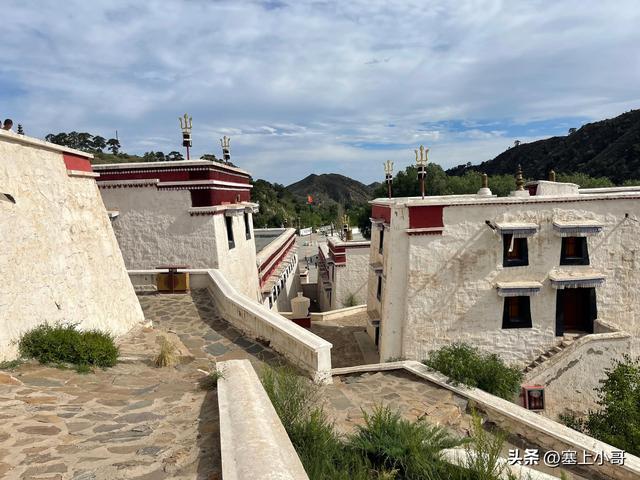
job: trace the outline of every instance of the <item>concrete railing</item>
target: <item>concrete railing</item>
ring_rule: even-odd
[[[253,300],[237,292],[230,284],[219,270],[206,270],[206,275],[192,271],[191,280],[192,288],[205,287],[214,299],[214,304],[220,314],[224,319],[250,337],[267,340],[273,350],[281,354],[293,364],[310,373],[315,381],[323,383],[331,382],[331,352],[332,344]]]
[[[594,456],[601,453],[611,459],[612,453],[618,449],[508,401],[478,389],[452,385],[447,377],[431,370],[418,361],[402,361],[333,369],[332,375],[344,375],[380,371],[403,370],[429,382],[451,391],[458,396],[464,398],[473,403],[474,407],[485,414],[486,418],[511,435],[525,439],[531,447],[538,446],[545,450],[587,452]],[[640,478],[640,458],[627,453],[624,465],[615,465],[605,461],[603,465],[588,465],[589,470],[593,473],[597,472],[598,478],[608,478],[616,480],[630,480]]]
[[[366,313],[367,309],[367,304],[348,307],[332,310],[324,312],[312,313],[311,318],[312,321],[329,321],[360,314]]]
[[[223,375],[217,384],[220,425],[220,438],[223,480],[308,480],[308,477],[296,452],[267,394],[248,360],[231,360],[218,363],[217,368]]]

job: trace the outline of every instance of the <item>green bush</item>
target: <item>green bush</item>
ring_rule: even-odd
[[[463,343],[456,343],[431,352],[423,363],[431,368],[440,372],[449,377],[453,383],[460,383],[471,387],[475,387],[497,396],[510,400],[520,391],[523,374],[517,367],[507,366],[498,355],[481,352],[476,348]]]
[[[398,478],[409,480],[419,480],[433,478],[438,478],[451,467],[445,464],[440,457],[440,450],[447,448],[452,448],[461,444],[461,441],[450,436],[444,428],[430,425],[422,419],[415,422],[411,422],[402,418],[398,412],[394,412],[388,407],[376,407],[371,414],[364,413],[365,425],[357,427],[357,433],[350,438],[350,446],[363,454],[377,470],[396,471]]]
[[[583,420],[571,414],[560,415],[560,421],[566,425],[589,435],[634,455],[640,455],[640,358],[632,359],[626,354],[622,361],[617,361],[614,366],[606,371],[606,378],[600,381],[602,385],[597,389],[599,410],[590,412]]]
[[[343,303],[343,307],[347,308],[348,307],[353,307],[358,305],[358,303],[356,297],[354,293],[350,293],[346,298]]]
[[[78,331],[75,325],[52,325],[43,324],[24,334],[19,341],[19,351],[22,358],[34,358],[44,364],[74,364],[81,371],[86,372],[91,367],[112,367],[117,363],[118,350],[114,343],[113,338],[108,334],[94,330],[90,331]]]

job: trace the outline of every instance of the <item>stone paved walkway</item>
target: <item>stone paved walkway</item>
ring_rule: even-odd
[[[216,392],[200,390],[198,383],[204,375],[197,369],[210,370],[216,361],[245,357],[258,367],[262,362],[279,363],[281,358],[265,346],[245,338],[227,323],[217,317],[207,293],[195,291],[192,295],[156,295],[139,297],[146,317],[154,322],[154,328],[139,329],[126,337],[120,346],[123,361],[113,368],[85,375],[31,363],[25,364],[10,373],[15,379],[0,373],[0,479],[72,479],[76,480],[129,479],[220,479],[219,426]],[[155,368],[152,361],[159,351],[158,334],[170,331],[182,352],[181,364],[172,368]]]
[[[403,417],[413,421],[423,416],[432,424],[441,425],[459,436],[468,436],[471,418],[465,411],[467,402],[459,399],[446,389],[418,380],[409,373],[401,371],[386,371],[388,372],[367,373],[350,376],[334,377],[334,384],[323,387],[322,391],[325,402],[325,410],[335,423],[337,429],[344,434],[353,433],[356,426],[364,424],[363,411],[370,413],[376,406],[384,405],[400,412]]]
[[[358,425],[364,425],[363,410],[369,414],[377,405],[389,406],[392,410],[397,411],[406,419],[413,421],[423,417],[431,424],[442,426],[456,437],[467,437],[471,430],[472,417],[467,408],[467,400],[456,396],[449,390],[422,380],[408,372],[398,370],[393,371],[337,376],[333,377],[333,384],[322,387],[321,393],[325,411],[335,424],[337,430],[343,434],[353,433]],[[561,472],[567,473],[567,478],[578,480],[585,479],[577,472],[537,465],[534,469],[559,477]],[[523,440],[510,437],[503,446],[502,456],[507,459],[509,448],[518,448],[522,451],[533,446]]]
[[[364,356],[354,334],[358,332],[366,332],[367,312],[356,315],[352,315],[333,321],[316,321],[312,322],[311,331],[317,335],[330,342],[333,346],[331,351],[332,363],[332,367],[336,368],[366,364]],[[373,342],[371,340],[372,348],[375,349]]]

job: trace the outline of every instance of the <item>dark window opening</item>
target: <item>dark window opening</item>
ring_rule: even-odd
[[[512,234],[503,234],[503,267],[524,266],[528,265],[528,249],[527,238],[514,238]]]
[[[565,332],[594,333],[594,323],[597,318],[597,300],[596,289],[592,287],[590,288],[567,288],[557,290],[556,309],[556,336],[562,336]]]
[[[587,238],[585,237],[563,237],[562,241],[560,265],[589,265],[589,260]]]
[[[380,300],[381,302],[382,292],[382,280],[381,276],[378,276],[377,291],[376,296],[379,302]]]
[[[244,215],[245,235],[247,240],[252,238],[251,237],[251,232],[249,214],[245,212]]]
[[[530,308],[530,297],[526,296],[521,296],[517,297],[506,297],[504,300],[504,304],[502,328],[531,328],[532,324]]]
[[[233,217],[227,216],[225,216],[226,229],[229,249],[233,249],[235,246],[233,231]]]
[[[384,227],[380,229],[379,242],[379,253],[382,254],[383,252],[384,231],[384,230]]]

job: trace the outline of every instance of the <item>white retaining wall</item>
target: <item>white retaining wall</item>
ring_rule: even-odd
[[[600,386],[600,381],[606,377],[605,370],[612,367],[617,359],[622,361],[624,354],[631,354],[631,335],[621,332],[587,335],[580,338],[569,346],[526,374],[523,384],[528,385],[541,385],[545,387],[545,415],[551,418],[557,418],[558,414],[562,413],[568,410],[579,415],[585,414],[590,410],[596,410],[598,396],[595,389]]]
[[[224,480],[308,480],[308,477],[296,452],[267,394],[248,360],[232,360],[218,363],[217,369],[223,372],[223,378],[218,380],[218,403],[219,407],[222,472]]]
[[[259,303],[237,292],[226,279],[222,272],[215,270],[207,270],[205,274],[194,272],[191,276],[191,282],[192,288],[207,288],[214,300],[214,304],[223,318],[248,336],[268,340],[271,348],[285,357],[293,364],[310,373],[315,381],[326,383],[331,383],[331,344],[325,340],[278,314],[270,310]]]

